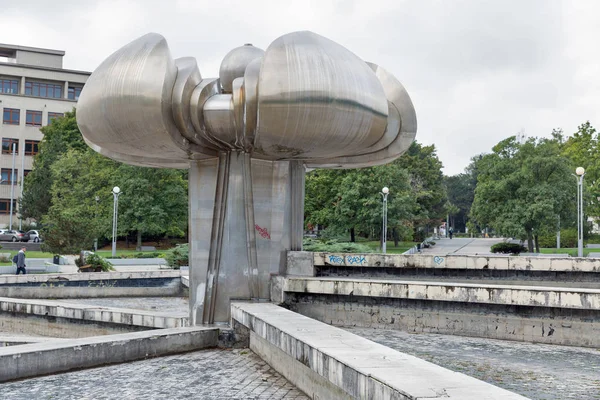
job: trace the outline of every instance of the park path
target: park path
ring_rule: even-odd
[[[488,255],[492,254],[490,251],[491,246],[504,240],[501,238],[456,238],[452,239],[446,238],[435,239],[435,246],[422,250],[422,254],[449,255]]]

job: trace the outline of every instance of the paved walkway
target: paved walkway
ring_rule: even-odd
[[[447,255],[451,254],[464,255],[473,255],[478,254],[489,255],[491,254],[490,249],[492,245],[504,241],[500,238],[487,239],[477,238],[456,238],[452,239],[444,238],[440,238],[439,240],[435,240],[436,245],[430,248],[424,249],[421,251],[425,254],[432,254]]]
[[[225,350],[213,349],[116,365],[108,366],[8,383],[0,384],[0,398],[9,400],[43,400],[58,399],[62,400],[138,399],[204,399],[208,400],[227,399],[309,399],[257,356],[249,350]]]
[[[452,370],[466,374],[535,400],[563,400],[567,399],[588,400],[600,400],[600,349],[592,349],[573,347],[537,344],[433,334],[410,334],[403,331],[362,328],[344,328],[351,332],[405,353],[413,355]]]

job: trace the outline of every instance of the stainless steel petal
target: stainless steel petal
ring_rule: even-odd
[[[334,157],[354,154],[376,143],[384,134],[387,122],[388,106],[383,87],[367,64],[347,49],[332,41],[311,32],[296,32],[280,37],[271,44],[263,57],[258,88],[258,105],[259,109],[255,153],[276,159]]]
[[[177,70],[165,40],[161,35],[151,33],[137,39],[111,55],[97,68],[87,82],[79,99],[77,116],[79,127],[86,140],[107,151],[137,157],[147,157],[167,160],[169,164],[174,160],[182,161],[188,159],[189,143],[178,131],[173,120],[171,98]]]
[[[385,90],[387,97],[398,113],[390,113],[388,127],[397,125],[395,114],[399,117],[400,126],[399,131],[394,140],[390,145],[379,151],[363,154],[359,152],[354,156],[331,158],[323,158],[319,160],[315,160],[307,161],[307,167],[312,168],[355,168],[366,167],[385,164],[390,162],[401,156],[410,146],[416,136],[417,124],[416,113],[410,97],[402,84],[391,74],[384,69],[372,63],[367,63],[375,72],[382,85]]]
[[[264,55],[264,50],[253,46],[250,44],[246,44],[246,45],[238,47],[230,51],[224,58],[221,64],[219,72],[219,78],[223,92],[227,93],[231,93],[233,88],[233,81],[237,78],[243,77],[247,66],[255,59],[260,58]]]

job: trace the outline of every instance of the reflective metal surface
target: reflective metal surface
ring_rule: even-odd
[[[304,179],[306,168],[352,168],[383,164],[392,161],[407,150],[416,135],[416,115],[408,93],[396,78],[379,66],[365,62],[342,46],[312,32],[294,32],[278,38],[264,51],[248,44],[229,51],[221,64],[218,78],[202,78],[194,58],[173,59],[164,38],[152,33],[139,38],[108,57],[90,77],[79,99],[77,119],[85,140],[95,151],[128,164],[154,167],[189,168],[191,315],[193,323],[225,323],[229,320],[229,299],[268,299],[270,274],[282,273],[286,250],[301,248],[303,221]]]

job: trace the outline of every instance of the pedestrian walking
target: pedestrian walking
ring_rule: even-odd
[[[26,257],[25,253],[26,249],[26,247],[22,247],[20,251],[17,253],[16,257],[17,273],[18,276],[21,271],[25,276],[26,272],[26,262],[25,264]]]
[[[448,232],[449,234],[449,238],[452,239],[453,235],[453,228],[450,227]]]

